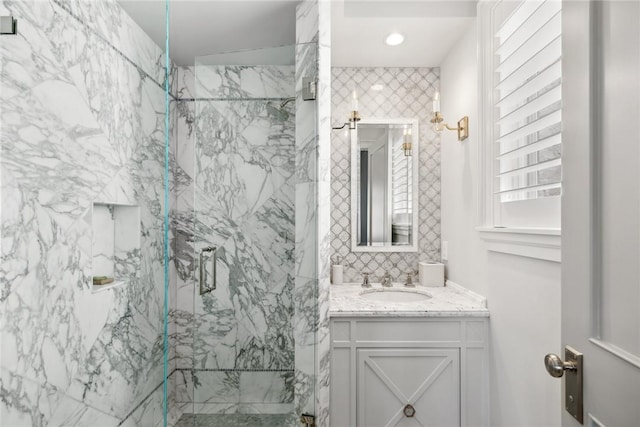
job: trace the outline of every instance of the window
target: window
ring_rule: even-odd
[[[551,235],[553,242],[548,243],[559,252],[551,258],[559,258],[560,203],[562,168],[561,148],[562,142],[562,114],[561,103],[562,79],[561,0],[525,0],[519,2],[507,1],[481,2],[479,13],[481,34],[480,38],[482,57],[481,104],[483,131],[482,169],[485,178],[483,192],[485,196],[481,231],[522,234],[522,245],[530,239],[526,236],[536,235],[536,246],[540,246],[540,235]]]

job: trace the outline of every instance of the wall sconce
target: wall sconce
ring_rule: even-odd
[[[357,94],[354,89],[352,97],[352,106],[351,110],[350,115],[347,122],[345,122],[342,126],[338,127],[332,127],[332,129],[337,130],[343,129],[348,125],[350,130],[356,130],[356,123],[361,120],[358,111],[358,103]]]
[[[404,156],[412,156],[412,144],[411,129],[407,127],[406,126],[404,130],[403,139],[402,150],[404,154]]]
[[[430,122],[435,124],[435,131],[441,132],[446,129],[451,130],[456,130],[458,134],[458,140],[462,141],[468,138],[469,134],[468,116],[465,116],[457,122],[457,127],[453,127],[445,123],[441,123],[445,120],[444,119],[441,114],[440,109],[440,97],[439,92],[436,92],[434,96],[433,105],[433,117]]]

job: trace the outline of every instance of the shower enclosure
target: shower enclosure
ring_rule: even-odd
[[[319,2],[308,0],[298,3],[296,45],[199,57],[191,67],[179,66],[166,54],[172,34],[150,37],[170,27],[172,2],[25,0],[0,2],[0,197],[1,201],[0,330],[0,425],[22,426],[299,425],[302,414],[316,415],[321,387],[316,375],[329,350],[318,353],[319,327],[326,334],[326,304],[322,315],[319,301],[327,301],[327,267],[319,262],[321,258],[318,213],[319,104],[313,97],[320,71]],[[135,19],[152,28],[147,35]]]
[[[180,279],[177,290],[176,311],[186,327],[178,332],[176,378],[176,402],[182,412],[177,425],[268,425],[277,426],[298,425],[302,413],[314,414],[315,396],[316,265],[315,194],[312,183],[316,177],[315,151],[317,110],[314,91],[317,77],[317,43],[303,44],[198,57],[193,69],[182,69],[184,80],[193,85],[184,91],[193,95],[182,102],[179,110],[190,125],[177,135],[178,164],[185,173],[184,189],[177,198],[180,254],[178,258]]]

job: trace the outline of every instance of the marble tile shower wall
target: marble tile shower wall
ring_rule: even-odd
[[[329,257],[328,202],[318,209],[319,200],[329,200],[329,133],[320,129],[329,127],[330,66],[328,6],[313,0],[305,0],[297,7],[296,67],[198,67],[198,82],[193,68],[181,68],[177,74],[174,135],[177,152],[175,210],[172,214],[177,284],[176,306],[172,310],[177,369],[173,375],[178,412],[215,413],[289,413],[288,425],[298,425],[297,413],[316,413],[319,426],[328,426],[328,267],[321,261]],[[194,291],[196,262],[194,255],[205,243],[220,246],[218,290],[202,298]],[[318,104],[301,102],[302,77],[318,77]],[[275,110],[279,101],[266,101],[264,97],[282,98],[296,95],[297,99],[282,112]],[[325,210],[324,229],[319,223]]]
[[[310,193],[315,193],[313,217],[306,220],[305,232],[296,233],[297,242],[314,242],[314,247],[306,252],[308,261],[316,266],[313,293],[308,292],[308,284],[296,277],[296,307],[303,307],[296,310],[296,387],[301,383],[315,388],[315,394],[307,393],[302,386],[300,391],[296,390],[296,409],[298,414],[306,412],[316,414],[316,426],[329,427],[330,346],[329,319],[330,191],[331,109],[331,38],[330,25],[331,7],[330,2],[319,0],[305,0],[296,9],[296,43],[317,43],[317,54],[308,58],[309,63],[314,65],[317,76],[317,97],[314,123],[310,126],[308,122],[302,120],[296,123],[298,153],[315,152],[315,163],[299,162],[298,169],[316,172],[315,178],[299,179],[296,189],[296,208],[305,206],[304,202],[310,198],[303,191],[308,182],[313,182]],[[303,61],[299,61],[300,71],[310,66]],[[311,317],[316,321],[312,324],[300,321]],[[296,264],[303,264],[296,255]],[[298,81],[304,74],[297,72]],[[310,379],[306,372],[312,372]],[[296,220],[300,218],[296,211]]]
[[[9,426],[156,425],[162,421],[163,317],[163,172],[165,120],[163,53],[113,0],[93,1],[23,0],[1,2],[0,13],[18,18],[17,36],[2,36],[0,86],[2,127],[1,156],[2,249],[0,313],[1,351],[0,424]],[[99,293],[92,293],[91,208],[93,202],[138,204],[140,211],[141,249],[130,252],[119,267],[129,284]]]
[[[177,209],[173,215],[175,261],[178,278],[176,306],[174,313],[177,327],[174,343],[177,350],[176,399],[183,412],[208,413],[293,413],[294,352],[293,331],[295,152],[295,102],[279,110],[281,100],[294,95],[294,66],[233,67],[215,66],[198,66],[195,74],[193,68],[180,68],[177,79],[184,85],[179,91],[177,126],[179,180],[176,185]],[[197,255],[202,247],[209,245],[217,246],[217,290],[200,297],[196,280]]]
[[[332,119],[334,124],[342,124],[349,113],[353,89],[358,92],[360,116],[364,118],[368,117],[419,118],[420,137],[419,178],[419,208],[418,217],[419,247],[417,253],[371,253],[351,251],[350,138],[344,131],[333,131],[331,145],[331,256],[340,256],[345,265],[344,280],[350,282],[360,281],[363,270],[373,274],[375,282],[388,270],[393,280],[401,280],[406,272],[417,269],[419,261],[439,261],[440,254],[440,137],[429,121],[432,98],[439,86],[440,68],[337,68],[332,68]],[[370,88],[375,84],[385,85],[382,91],[374,91]]]

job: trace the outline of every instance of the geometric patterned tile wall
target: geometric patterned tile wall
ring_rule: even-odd
[[[402,281],[408,271],[417,271],[419,261],[440,261],[440,193],[441,189],[440,136],[429,121],[432,110],[433,95],[439,88],[440,68],[375,68],[333,67],[332,72],[332,124],[337,127],[346,121],[351,105],[352,90],[357,90],[360,117],[393,118],[418,118],[420,151],[419,158],[419,221],[418,253],[383,252],[385,253],[351,252],[350,179],[350,151],[348,131],[332,131],[331,150],[331,256],[333,261],[338,255],[345,266],[344,273],[344,282],[356,282],[361,280],[361,272],[366,271],[372,273],[374,283],[388,270],[393,281]],[[383,85],[382,91],[374,91],[370,88],[377,83]]]

